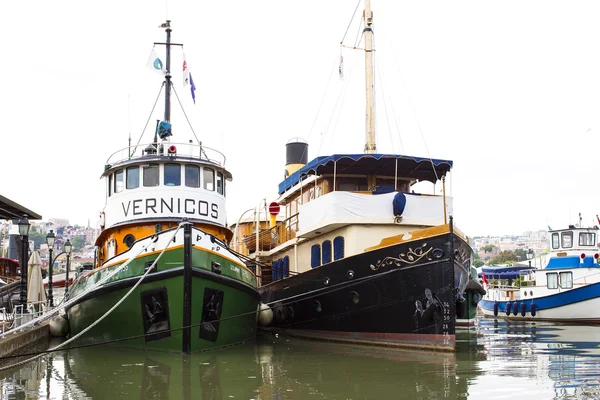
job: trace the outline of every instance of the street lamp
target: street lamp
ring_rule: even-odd
[[[53,276],[53,260],[52,255],[55,242],[55,235],[51,229],[46,237],[46,242],[48,246],[49,252],[49,256],[48,279],[48,303],[50,307],[53,307],[53,294],[52,290],[53,290],[52,286],[53,282],[52,280]]]
[[[64,245],[64,250],[67,256],[66,270],[65,283],[65,298],[67,297],[68,293],[69,274],[70,264],[70,257],[72,249],[72,245],[69,239],[68,238]]]
[[[21,242],[22,246],[20,264],[21,268],[20,273],[21,277],[20,286],[20,305],[21,303],[25,309],[27,301],[27,274],[28,252],[28,234],[30,226],[26,213],[22,219],[18,221],[19,233],[21,237]]]
[[[529,268],[531,268],[531,261],[533,257],[534,253],[533,249],[529,248],[527,254],[526,254],[529,264]]]

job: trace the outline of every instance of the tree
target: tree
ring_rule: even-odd
[[[490,252],[491,253],[495,247],[496,246],[489,244],[491,245],[486,245],[481,248],[484,250],[484,253]]]
[[[78,251],[82,249],[85,245],[85,238],[80,236],[75,236],[72,240],[71,242],[73,247],[73,251]]]
[[[519,257],[518,256],[514,251],[510,250],[507,250],[500,252],[496,257],[492,258],[489,262],[490,265],[499,264],[505,264],[513,262],[517,262]]]
[[[527,251],[523,249],[517,249],[516,251],[515,249],[515,254],[519,257],[518,261],[525,261],[527,258]]]
[[[475,259],[473,263],[473,266],[476,268],[478,268],[484,265],[484,262],[483,261],[479,259]]]

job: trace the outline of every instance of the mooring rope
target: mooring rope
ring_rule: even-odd
[[[99,318],[80,332],[74,336],[54,347],[49,351],[55,351],[72,342],[86,333],[109,315],[121,304],[125,301],[142,282],[146,277],[154,268],[161,257],[169,246],[172,240],[183,225],[190,224],[188,221],[180,223],[170,239],[152,264],[140,278],[122,298]],[[12,365],[0,367],[0,371],[1,371],[25,364],[35,360],[43,355],[43,353],[28,359],[20,361]]]

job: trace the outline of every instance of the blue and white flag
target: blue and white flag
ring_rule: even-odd
[[[191,92],[192,98],[195,105],[195,92],[196,88],[194,83],[186,61],[185,54],[183,54],[183,83],[184,87],[188,85],[191,85]]]
[[[160,59],[153,48],[147,63],[147,66],[153,70],[158,73],[164,74],[166,73],[163,62]]]

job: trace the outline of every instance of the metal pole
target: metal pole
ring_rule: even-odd
[[[21,260],[21,267],[20,296],[20,304],[23,305],[23,311],[25,311],[27,303],[27,275],[28,253],[28,236],[26,235],[21,237],[22,241]]]
[[[366,134],[365,153],[376,153],[375,132],[374,90],[373,73],[373,33],[372,29],[373,17],[370,4],[370,0],[365,0],[365,8],[363,13],[364,25],[363,33],[365,42],[365,71],[366,93]]]
[[[192,300],[192,244],[191,238],[192,232],[191,223],[186,223],[184,226],[184,259],[183,288],[183,323],[182,346],[182,352],[185,354],[190,354],[191,348],[191,328],[192,318],[191,314]]]
[[[166,84],[165,99],[165,108],[164,117],[165,121],[170,122],[170,109],[171,111],[170,102],[171,76],[170,73],[170,50],[171,34],[172,30],[170,26],[170,20],[167,20],[165,25],[166,29],[167,36],[166,45],[166,71],[165,80]]]
[[[52,289],[53,281],[53,260],[52,256],[53,250],[50,246],[49,251],[49,256],[48,277],[48,303],[50,307],[54,307],[53,300],[53,287]]]
[[[65,280],[65,297],[66,299],[68,294],[69,278],[70,260],[70,253],[67,253],[66,273]]]

